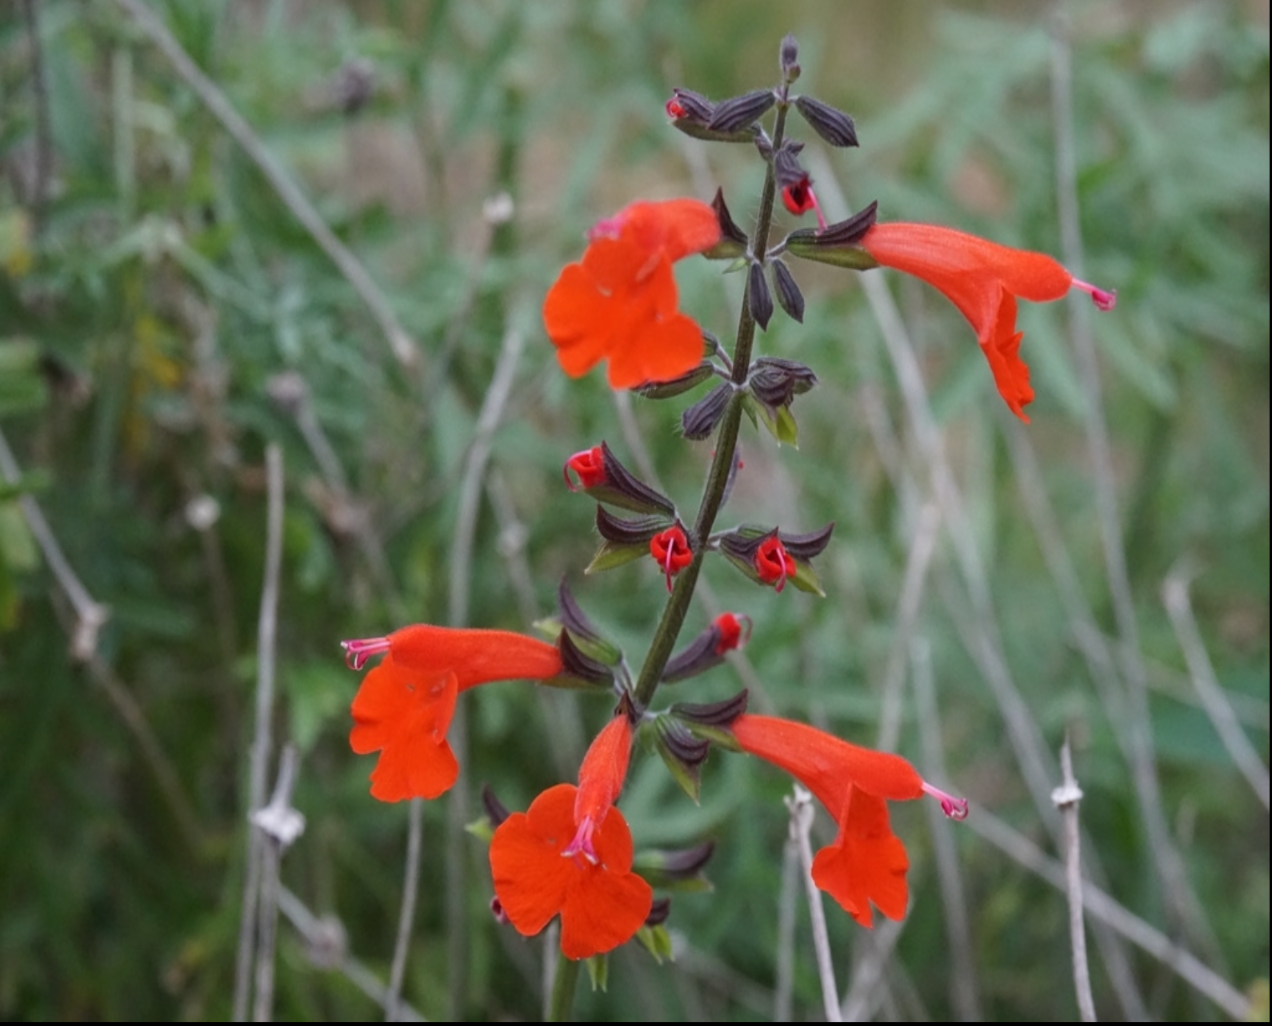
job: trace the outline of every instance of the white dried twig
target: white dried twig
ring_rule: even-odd
[[[1062,784],[1052,792],[1052,800],[1060,811],[1064,830],[1066,893],[1068,901],[1073,974],[1079,1011],[1083,1022],[1097,1022],[1090,982],[1083,915],[1083,885],[1081,865],[1078,806],[1083,794],[1073,774],[1070,745],[1067,733],[1060,754]]]
[[[810,840],[810,833],[815,813],[811,793],[800,785],[795,785],[793,797],[785,799],[790,815],[789,827],[791,835],[797,843],[810,913],[810,923],[826,1017],[829,1022],[842,1022],[821,894],[812,878],[812,854]]]

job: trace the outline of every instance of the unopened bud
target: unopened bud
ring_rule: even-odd
[[[793,35],[787,34],[782,40],[780,50],[780,65],[784,80],[788,84],[797,80],[801,72],[798,62],[798,43]]]
[[[685,438],[692,440],[701,440],[707,438],[714,430],[724,412],[735,390],[735,386],[728,381],[719,385],[706,396],[684,411],[681,418],[682,432]]]
[[[781,260],[775,260],[772,264],[772,268],[778,303],[787,314],[798,323],[802,323],[805,305],[802,293],[791,272]]]
[[[750,265],[748,276],[747,299],[751,315],[761,329],[766,330],[774,309],[772,298],[762,264],[756,261]]]
[[[740,130],[752,124],[774,105],[776,98],[772,90],[757,90],[738,96],[729,98],[718,103],[706,126],[710,130],[718,132],[732,132]]]
[[[795,101],[795,106],[806,121],[825,142],[838,147],[854,147],[858,145],[853,119],[847,114],[816,99],[806,96],[800,96]]]

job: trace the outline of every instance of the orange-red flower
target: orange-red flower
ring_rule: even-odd
[[[811,872],[817,886],[831,895],[861,926],[872,927],[871,903],[886,917],[899,920],[905,912],[909,896],[905,877],[909,861],[901,841],[891,832],[886,801],[915,799],[926,793],[938,798],[946,815],[961,819],[967,815],[967,801],[949,796],[924,781],[908,761],[894,754],[879,752],[853,745],[804,724],[776,718],[744,714],[735,719],[730,728],[742,749],[785,770],[810,790],[837,821],[840,830],[832,844],[816,853]]]
[[[1117,296],[1077,279],[1059,263],[1045,254],[1009,248],[953,229],[923,224],[875,223],[858,242],[878,264],[918,276],[942,291],[974,327],[1002,398],[1019,418],[1029,421],[1022,408],[1034,399],[1027,366],[1018,354],[1023,333],[1016,330],[1017,297],[1038,303],[1060,299],[1073,287],[1089,293],[1099,310],[1112,310]]]
[[[631,388],[646,382],[671,380],[688,372],[700,362],[704,346],[698,324],[677,310],[677,290],[672,269],[673,262],[712,247],[721,237],[716,214],[710,206],[690,198],[659,202],[637,201],[594,227],[589,234],[590,243],[581,262],[568,265],[546,295],[543,311],[545,330],[557,348],[558,361],[569,376],[579,377],[607,358],[609,384],[616,389]]]
[[[366,675],[352,703],[353,727],[350,736],[351,747],[357,754],[381,753],[371,777],[371,795],[383,801],[437,797],[453,786],[459,767],[446,737],[459,692],[487,682],[516,679],[548,679],[562,673],[561,657],[555,646],[527,636],[499,630],[455,629],[422,624],[405,627],[385,637],[342,642],[352,669],[360,669],[371,655],[386,653],[385,658]]]
[[[561,951],[567,958],[580,959],[607,952],[631,938],[646,920],[652,905],[651,885],[631,870],[634,852],[630,829],[620,812],[612,807],[625,780],[631,744],[631,723],[623,710],[599,733],[582,762],[578,787],[562,783],[540,794],[525,813],[513,813],[498,826],[491,841],[490,858],[495,892],[501,911],[520,933],[529,936],[539,933],[557,914],[561,917]]]

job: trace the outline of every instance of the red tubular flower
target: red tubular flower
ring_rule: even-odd
[[[926,793],[938,798],[947,815],[958,820],[967,816],[967,803],[927,784],[908,761],[894,754],[878,752],[850,744],[807,725],[776,718],[744,714],[735,719],[730,728],[742,749],[783,769],[809,789],[838,822],[839,832],[832,844],[817,853],[811,870],[815,884],[833,897],[861,926],[872,927],[871,903],[888,918],[901,919],[908,903],[907,879],[908,857],[900,840],[890,830],[886,801],[915,799]]]
[[[787,578],[794,575],[798,570],[794,559],[787,551],[778,537],[774,536],[763,540],[755,551],[754,564],[756,573],[763,582],[774,585],[776,592],[780,593],[783,589]]]
[[[578,452],[569,457],[563,469],[566,485],[572,492],[581,489],[585,490],[607,482],[607,476],[604,464],[602,449],[600,445]],[[572,470],[578,477],[577,487],[570,476]]]
[[[1013,249],[956,230],[924,224],[874,224],[858,242],[878,264],[920,277],[942,291],[974,327],[1003,399],[1017,416],[1028,423],[1023,407],[1034,399],[1027,366],[1018,354],[1023,333],[1016,330],[1016,298],[1043,303],[1061,298],[1073,287],[1089,293],[1099,310],[1113,309],[1117,293],[1104,291],[1073,277],[1061,264],[1045,254]]]
[[[675,261],[710,248],[720,239],[720,227],[713,208],[692,198],[660,202],[636,202],[592,228],[588,248],[581,262],[568,265],[548,292],[543,309],[544,324],[564,371],[574,378],[583,375],[603,359],[608,359],[608,381],[613,389],[631,388],[647,382],[669,381],[690,371],[701,359],[704,345],[698,324],[677,310],[677,290],[671,267]]]
[[[361,669],[370,656],[384,652],[386,657],[366,675],[352,703],[351,747],[357,754],[381,753],[371,777],[371,795],[383,801],[436,797],[448,790],[457,778],[458,764],[445,737],[459,692],[479,684],[509,679],[548,679],[562,673],[561,657],[555,646],[524,635],[498,630],[454,629],[422,624],[401,629],[385,637],[342,642],[350,668]]]
[[[562,783],[540,794],[525,813],[514,813],[496,828],[489,851],[495,892],[501,913],[524,935],[537,935],[558,913],[561,917],[561,951],[567,958],[580,959],[607,952],[631,938],[645,921],[652,907],[652,889],[644,879],[632,872],[633,846],[630,830],[622,814],[612,807],[625,780],[631,743],[631,725],[624,710],[601,731],[584,757],[577,786]]]
[[[683,529],[676,525],[654,535],[650,540],[650,552],[654,559],[665,571],[667,590],[672,591],[672,577],[692,562],[693,553]]]

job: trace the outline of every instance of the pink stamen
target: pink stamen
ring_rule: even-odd
[[[581,855],[594,865],[599,863],[599,859],[595,851],[593,843],[593,836],[596,825],[590,816],[585,816],[579,825],[575,836],[570,843],[561,853],[562,857],[572,857]]]
[[[1115,307],[1117,295],[1116,290],[1110,291],[1104,290],[1078,279],[1074,278],[1072,283],[1074,287],[1089,294],[1095,306],[1102,312],[1110,311]]]
[[[666,578],[666,586],[669,593],[673,591],[672,575],[673,577],[672,561],[675,550],[675,541],[674,539],[668,544],[664,561],[664,566]]]
[[[818,233],[825,231],[828,226],[827,221],[821,209],[810,182],[807,188],[807,194],[810,201],[818,222]]]
[[[969,813],[968,799],[955,797],[924,781],[922,785],[922,791],[938,800],[944,814],[949,818],[960,821],[966,819]]]
[[[588,241],[594,241],[601,238],[616,239],[620,237],[623,225],[625,219],[620,215],[600,220],[587,232]]]
[[[340,643],[345,652],[346,665],[353,670],[361,670],[371,656],[389,651],[390,642],[387,636],[367,639],[346,640]]]

